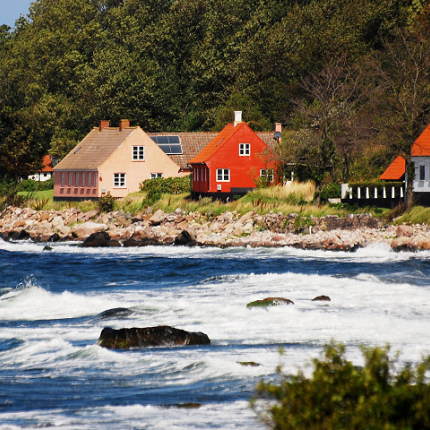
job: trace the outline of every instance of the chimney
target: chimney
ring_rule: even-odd
[[[235,116],[234,123],[234,128],[237,125],[242,122],[242,111],[234,111],[234,118]]]
[[[124,128],[129,127],[130,127],[130,121],[127,119],[121,119],[119,125],[119,131],[123,131]]]
[[[275,128],[274,139],[279,143],[281,142],[282,134],[282,124],[280,123],[275,123]]]
[[[110,126],[110,121],[108,120],[100,120],[99,131],[102,131],[105,127],[109,128]]]

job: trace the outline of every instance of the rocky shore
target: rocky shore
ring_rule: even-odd
[[[305,218],[297,214],[270,213],[265,215],[260,215],[252,211],[245,214],[227,212],[220,215],[208,215],[197,212],[187,214],[179,208],[173,213],[164,213],[161,209],[154,212],[151,208],[134,215],[120,211],[108,213],[100,213],[96,211],[82,212],[72,208],[56,211],[38,211],[28,208],[19,208],[11,207],[0,217],[0,234],[3,240],[14,240],[27,239],[39,242],[74,241],[82,241],[84,246],[132,246],[159,245],[176,245],[228,247],[232,246],[257,247],[278,247],[291,246],[305,249],[352,250],[377,242],[386,243],[395,250],[430,250],[430,228],[426,225],[393,225],[383,224],[369,214],[349,215],[344,218],[333,215],[320,218],[309,217]],[[94,242],[94,233],[103,233],[104,242]],[[89,240],[91,234],[93,241]]]

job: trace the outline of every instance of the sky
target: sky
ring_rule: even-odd
[[[29,7],[33,0],[0,0],[0,25],[5,24],[13,28],[16,20],[22,15],[27,15]]]

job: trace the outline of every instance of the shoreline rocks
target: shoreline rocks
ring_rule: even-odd
[[[153,245],[196,246],[228,248],[232,247],[294,247],[299,249],[345,251],[353,251],[376,242],[385,243],[396,251],[413,251],[430,249],[430,228],[426,225],[384,225],[369,214],[348,215],[343,219],[333,214],[321,218],[305,217],[295,214],[269,213],[261,216],[253,211],[242,214],[235,212],[226,212],[217,216],[213,214],[187,213],[178,208],[174,213],[168,213],[158,210],[153,214],[151,208],[133,215],[119,211],[108,213],[99,213],[95,211],[83,212],[70,208],[59,211],[38,211],[28,208],[9,207],[0,219],[0,240],[31,240],[37,242],[82,241],[83,246],[120,246],[133,247]],[[96,244],[94,237],[89,240],[93,234],[98,234],[100,245]]]

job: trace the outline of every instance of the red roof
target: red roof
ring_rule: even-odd
[[[41,172],[53,172],[53,168],[52,161],[50,155],[45,155],[42,162],[43,168],[42,166]]]
[[[201,152],[188,162],[189,164],[206,162],[216,151],[226,143],[231,136],[241,128],[245,126],[244,122],[236,125],[235,127],[233,123],[228,124],[207,146],[203,148]]]
[[[430,123],[427,127],[418,138],[417,138],[412,147],[411,155],[414,156],[430,156]]]
[[[405,173],[406,167],[406,163],[405,159],[401,156],[398,156],[390,165],[380,177],[379,179],[382,180],[400,180]]]

